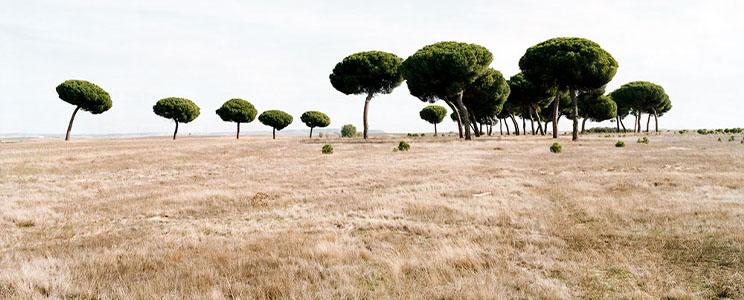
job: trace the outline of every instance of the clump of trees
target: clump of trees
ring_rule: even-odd
[[[646,81],[635,81],[625,84],[611,93],[610,97],[617,103],[618,111],[622,113],[626,116],[631,113],[635,116],[634,129],[635,132],[641,132],[641,120],[644,113],[649,114],[647,122],[646,131],[649,132],[650,119],[652,115],[655,120],[655,131],[658,132],[658,118],[668,112],[672,107],[669,97],[660,85]]]
[[[179,126],[179,123],[188,123],[196,119],[200,114],[200,108],[192,101],[188,99],[175,97],[160,99],[153,107],[153,110],[155,114],[164,118],[173,120],[175,123],[175,129],[173,135],[173,140],[176,139]]]
[[[77,113],[80,109],[87,111],[93,114],[100,114],[108,110],[112,107],[112,101],[109,94],[102,88],[95,84],[84,80],[66,80],[55,88],[60,99],[75,106],[67,128],[65,139],[67,142],[70,138],[70,135],[75,117]]]
[[[242,99],[235,98],[227,101],[220,108],[216,110],[216,114],[225,122],[233,122],[237,123],[236,139],[239,139],[240,135],[240,123],[250,123],[256,118],[257,111],[251,103]]]
[[[420,118],[429,123],[434,125],[434,136],[438,135],[437,128],[437,124],[441,123],[447,114],[446,108],[438,105],[428,105],[422,109],[419,113]]]
[[[329,77],[332,85],[335,89],[347,95],[366,95],[363,116],[363,138],[368,140],[368,114],[369,104],[373,97],[378,94],[389,94],[398,86],[402,83],[403,79],[400,72],[400,66],[402,59],[395,55],[390,53],[379,51],[367,51],[353,54],[345,58],[335,66]]]
[[[317,111],[307,111],[301,115],[301,121],[307,125],[310,129],[310,133],[309,137],[312,138],[313,130],[316,127],[324,128],[330,125],[331,121],[329,116],[324,113]]]
[[[269,110],[261,113],[258,118],[261,123],[267,126],[272,127],[272,138],[275,139],[276,137],[276,131],[280,131],[285,128],[292,123],[293,117],[289,114],[285,112],[278,110]]]

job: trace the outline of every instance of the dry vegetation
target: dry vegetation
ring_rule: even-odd
[[[174,142],[166,138],[125,140],[31,141],[0,145],[0,298],[221,298],[639,298],[744,298],[744,144],[720,142],[710,135],[652,135],[650,145],[636,144],[637,136],[617,137],[590,136],[575,144],[563,139],[563,154],[549,154],[550,139],[539,137],[490,138],[467,143],[452,138],[413,138],[411,152],[392,152],[400,138],[376,138],[372,143],[346,142],[338,139],[308,140],[294,137],[266,138],[185,138]],[[332,142],[335,154],[321,155],[321,145]],[[613,146],[618,139],[626,141],[625,149]]]

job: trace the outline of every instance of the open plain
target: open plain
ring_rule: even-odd
[[[719,142],[716,136],[667,133],[649,136],[649,145],[635,143],[639,135],[586,135],[577,143],[562,136],[563,152],[557,155],[547,151],[553,139],[531,136],[487,137],[466,143],[452,136],[415,138],[395,136],[373,137],[370,142],[335,138],[313,139],[281,136],[276,140],[264,137],[191,137],[173,141],[165,138],[59,141],[35,140],[0,144],[0,298],[142,299],[307,298],[533,298],[556,299],[586,298],[681,299],[708,298],[744,298],[744,145],[738,135],[735,142]],[[409,152],[391,151],[402,138],[412,144]],[[331,143],[336,153],[321,155],[321,145]],[[618,139],[626,142],[625,148],[615,148]]]

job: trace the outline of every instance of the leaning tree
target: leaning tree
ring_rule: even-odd
[[[153,107],[153,110],[155,114],[164,118],[171,119],[175,122],[175,129],[173,135],[173,140],[175,140],[178,132],[179,123],[188,123],[196,119],[200,113],[200,109],[193,101],[183,98],[171,97],[159,100]]]
[[[237,123],[236,139],[239,139],[240,135],[240,123],[250,123],[256,118],[257,111],[251,103],[242,99],[235,98],[227,101],[220,108],[216,110],[216,114],[225,122],[233,122]]]
[[[555,87],[559,99],[560,90],[567,90],[572,100],[573,118],[573,140],[578,140],[578,105],[576,97],[577,91],[583,91],[595,89],[605,85],[612,79],[617,71],[618,65],[616,60],[596,43],[587,39],[579,38],[553,38],[529,48],[520,60],[519,65],[526,78],[533,82]],[[560,99],[553,104],[553,137],[557,139],[557,121]]]
[[[455,42],[441,42],[426,46],[407,58],[401,66],[402,75],[407,81],[408,88],[411,94],[423,101],[432,103],[442,99],[453,111],[459,112],[455,116],[459,118],[458,125],[462,138],[462,128],[465,128],[465,140],[470,140],[470,123],[468,111],[463,101],[465,90],[477,79],[485,73],[493,59],[492,53],[480,45]]]
[[[490,125],[502,109],[505,102],[510,94],[510,88],[508,82],[499,71],[488,67],[476,80],[467,87],[463,94],[463,102],[469,115],[471,124],[482,124],[487,120]],[[482,131],[474,126],[476,137]]]
[[[437,124],[442,122],[447,114],[447,111],[445,107],[437,105],[428,105],[422,109],[419,113],[420,118],[427,122],[434,125],[434,136],[437,136],[438,132],[437,131]]]
[[[555,90],[548,87],[543,87],[526,79],[523,73],[518,73],[510,78],[508,82],[510,89],[509,100],[517,106],[521,105],[522,107],[521,112],[533,123],[537,121],[539,131],[544,135],[547,128],[544,131],[542,124],[542,119],[539,112],[550,103],[555,92]],[[533,127],[533,134],[535,134],[534,129],[534,124]]]
[[[658,117],[671,109],[671,101],[662,86],[646,81],[636,81],[625,84],[610,94],[610,97],[618,103],[622,103],[623,106],[628,106],[636,115],[636,131],[640,132],[640,121],[642,113],[648,113],[649,117],[654,116],[656,120],[656,131],[658,131]],[[647,120],[647,132],[649,126]]]
[[[313,130],[316,127],[324,128],[330,125],[331,120],[326,114],[319,111],[307,111],[301,115],[301,121],[307,125],[310,129],[310,133],[309,137],[312,138]]]
[[[275,139],[277,130],[281,131],[283,129],[293,122],[293,117],[289,114],[285,112],[278,110],[268,110],[260,114],[258,118],[261,123],[267,126],[272,127],[272,138]]]
[[[368,110],[371,99],[377,94],[389,94],[398,86],[402,83],[403,79],[399,70],[402,59],[395,55],[390,53],[379,51],[369,51],[349,55],[336,65],[329,77],[332,85],[335,89],[347,95],[353,94],[358,95],[362,94],[366,95],[363,117],[363,138],[368,139]]]
[[[87,111],[93,114],[100,114],[108,110],[112,107],[112,102],[109,94],[104,89],[93,83],[82,80],[66,80],[55,88],[60,99],[75,106],[75,108],[70,119],[66,133],[65,140],[69,141],[71,131],[76,114],[80,109]]]

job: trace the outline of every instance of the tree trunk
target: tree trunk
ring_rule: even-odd
[[[538,128],[541,135],[545,135],[545,132],[542,126],[542,121],[540,115],[535,110],[536,123],[537,121]]]
[[[312,138],[313,130],[314,127],[310,127],[310,133],[309,137]]]
[[[623,122],[623,118],[619,118],[619,122],[622,127],[624,133],[625,132],[627,131],[626,127],[625,127]]]
[[[616,132],[619,133],[620,131],[620,116],[616,115]]]
[[[532,135],[536,135],[535,126],[534,122],[535,123],[534,119],[532,106],[529,106],[529,116],[531,124],[531,129]]]
[[[450,101],[446,100],[445,101],[445,102],[452,110],[455,113],[456,117],[459,134],[459,138],[463,138],[463,131],[461,117],[459,112],[454,105]]]
[[[364,112],[363,119],[363,128],[364,126],[363,133],[363,137],[366,141],[368,138],[368,112],[369,104],[373,96],[373,93],[369,93],[365,100]]]
[[[511,134],[508,122],[504,122],[505,127],[506,126],[507,135],[511,135]],[[507,119],[505,117],[504,121]]]
[[[550,120],[546,120],[544,124],[544,128],[545,132],[543,135],[546,135],[547,133],[548,124],[550,123]]]
[[[434,136],[437,136],[438,135],[437,130],[437,125],[438,124],[434,123],[434,127],[435,131],[434,132]]]
[[[513,115],[514,114],[510,114],[509,116],[512,121],[512,122],[514,126],[514,131],[515,135],[519,136],[520,134],[520,129],[518,125],[518,123],[516,119]]]
[[[469,114],[463,102],[463,97],[464,91],[460,91],[457,96],[457,101],[459,112],[463,115],[462,118],[463,125],[465,128],[465,140],[471,140],[471,138]]]
[[[584,118],[582,121],[581,134],[584,134],[585,132],[585,125],[588,118]]]
[[[649,130],[650,120],[652,116],[652,114],[648,114],[647,122],[646,131],[648,134]]]
[[[640,111],[636,113],[638,114],[637,121],[637,130],[636,132],[640,133],[642,130],[642,114]]]
[[[578,109],[578,105],[577,101],[576,92],[574,88],[570,88],[569,92],[572,100],[573,120],[572,140],[574,141],[578,140]]]
[[[175,128],[173,136],[173,140],[176,140],[177,132],[178,132],[178,128],[179,124],[177,120],[174,119],[175,124]]]
[[[522,131],[523,135],[527,135],[527,133],[526,128],[527,130],[526,123],[526,118],[523,116],[521,117],[523,122]]]
[[[275,139],[275,133],[276,129],[274,128],[272,128],[272,139]]]
[[[237,128],[236,139],[239,139],[240,135],[240,122],[237,122]]]
[[[503,124],[501,119],[499,119],[499,125],[500,135],[503,135]]]
[[[638,113],[636,112],[632,115],[634,115],[634,126],[633,130],[634,133],[637,132],[638,120]]]
[[[559,111],[560,95],[560,91],[557,91],[556,94],[553,105],[553,119],[552,123],[553,131],[553,137],[554,139],[558,138],[558,125]]]
[[[655,121],[655,132],[659,133],[658,122],[658,115],[655,109],[654,108],[653,113]]]
[[[74,120],[76,114],[80,108],[80,106],[77,106],[74,110],[71,116],[66,133],[65,141],[67,141],[70,139],[70,135]]]
[[[478,128],[478,123],[476,122],[474,114],[469,114],[470,124],[473,130],[474,135],[477,137],[481,136],[480,135]]]

